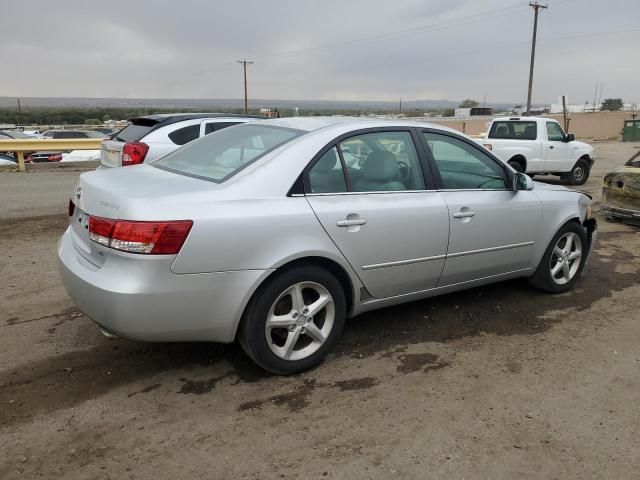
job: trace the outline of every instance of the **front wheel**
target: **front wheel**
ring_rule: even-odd
[[[576,163],[571,171],[564,175],[563,175],[562,179],[566,181],[571,185],[583,185],[588,180],[590,173],[590,166],[588,162],[584,159],[580,159]]]
[[[304,371],[318,364],[330,350],[339,338],[344,324],[346,312],[346,301],[344,292],[340,283],[333,275],[324,269],[316,266],[299,266],[283,272],[270,279],[257,291],[248,307],[240,327],[239,336],[240,343],[247,355],[263,368],[271,373],[287,375]]]
[[[550,243],[536,271],[529,281],[533,286],[551,293],[559,293],[564,292],[572,288],[578,279],[585,264],[588,252],[586,232],[579,223],[569,222],[558,231]]]

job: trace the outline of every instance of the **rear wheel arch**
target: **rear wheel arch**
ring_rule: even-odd
[[[342,287],[346,300],[347,314],[352,310],[355,300],[355,287],[349,275],[342,265],[335,261],[326,257],[316,256],[309,256],[295,259],[281,265],[271,272],[267,277],[263,278],[259,285],[255,288],[244,308],[239,324],[244,317],[249,306],[254,299],[268,283],[276,276],[294,268],[306,266],[316,266],[322,268],[332,274],[339,282]],[[236,337],[239,330],[236,326]]]

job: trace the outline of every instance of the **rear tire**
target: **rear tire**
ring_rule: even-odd
[[[287,375],[304,371],[318,365],[339,339],[344,325],[346,313],[346,300],[343,288],[338,279],[325,269],[314,265],[295,267],[277,274],[262,285],[254,295],[248,306],[240,326],[238,338],[242,347],[248,356],[264,369],[274,374]]]
[[[561,177],[565,181],[572,185],[582,185],[587,182],[590,174],[590,167],[588,162],[584,159],[579,159],[576,163],[571,171]]]
[[[577,281],[581,274],[588,255],[588,246],[587,235],[584,229],[579,223],[571,221],[563,226],[554,236],[546,250],[534,275],[528,279],[530,284],[536,288],[552,293],[560,293],[570,290]]]
[[[517,172],[520,173],[524,173],[525,171],[520,161],[515,160],[511,160],[507,163]]]

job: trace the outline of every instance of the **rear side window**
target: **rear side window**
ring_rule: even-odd
[[[537,137],[537,123],[530,121],[497,121],[492,124],[489,134],[489,138],[500,139],[529,140],[535,140]]]
[[[311,193],[335,193],[346,192],[347,188],[344,173],[337,149],[335,146],[322,156],[313,166],[309,172],[309,182]]]
[[[207,135],[216,131],[218,131],[231,126],[236,125],[241,122],[210,122],[205,124],[205,130],[204,134]]]
[[[183,145],[192,141],[199,137],[200,124],[196,124],[178,129],[168,134],[168,136],[172,141],[174,143],[178,145]]]
[[[140,125],[132,123],[121,130],[116,134],[116,139],[125,142],[133,142],[141,140],[145,136],[153,129],[153,125]]]
[[[247,124],[230,129],[224,129],[199,139],[152,163],[155,167],[176,173],[221,183],[254,161],[299,136],[305,132],[294,129],[264,125]]]

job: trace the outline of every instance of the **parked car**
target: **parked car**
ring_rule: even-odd
[[[247,354],[266,371],[287,375],[317,365],[336,343],[346,318],[375,309],[516,277],[528,277],[533,286],[554,293],[568,291],[578,280],[596,236],[596,226],[589,196],[560,186],[537,183],[513,169],[472,140],[448,128],[416,122],[363,120],[335,117],[296,117],[238,125],[199,139],[154,162],[125,169],[105,169],[81,174],[70,200],[70,225],[57,246],[64,286],[81,310],[94,320],[106,335],[149,341],[239,341]],[[362,157],[359,163],[346,168],[341,157],[345,148]]]
[[[623,166],[607,174],[604,178],[604,184],[602,194],[602,206],[604,214],[608,217],[619,219],[640,225],[640,151],[632,156]]]
[[[60,161],[65,162],[72,162],[95,161],[100,161],[101,155],[101,150],[74,150],[74,151],[62,153],[62,157]]]
[[[95,138],[106,138],[105,134],[101,132],[90,130],[46,130],[42,135],[43,138],[48,139],[72,139]]]
[[[0,140],[11,139],[29,139],[33,138],[33,137],[19,131],[9,130],[3,130],[1,131],[0,132]]]
[[[62,153],[58,151],[39,151],[28,154],[25,158],[26,163],[37,163],[54,162],[58,162],[62,160]]]
[[[594,161],[593,152],[593,147],[585,143],[576,141],[573,134],[566,134],[558,122],[552,119],[543,117],[504,117],[494,119],[491,123],[486,136],[479,141],[496,156],[507,163],[518,172],[524,172],[530,175],[541,174],[559,175],[563,181],[573,185],[583,185],[587,180]]]
[[[22,134],[23,133],[29,137],[32,138],[41,138],[41,135],[43,133],[39,130],[23,130]]]
[[[130,124],[111,138],[103,142],[101,160],[101,167],[112,167],[129,166],[152,161],[161,157],[198,138],[230,126],[255,120],[262,117],[252,117],[227,114],[187,113],[185,114],[167,114],[138,117],[130,119]]]
[[[27,135],[22,132],[13,130],[2,130],[0,133],[0,140],[30,139],[34,138]],[[11,161],[8,157],[16,161],[16,157],[15,152],[5,152],[2,157],[5,161]],[[32,152],[24,152],[25,162],[28,163],[27,158]]]
[[[0,153],[0,166],[16,166],[17,162],[17,160],[11,155],[4,153]]]

